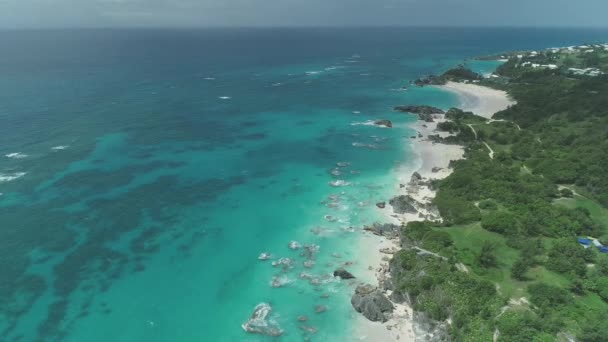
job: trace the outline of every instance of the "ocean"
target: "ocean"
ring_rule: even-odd
[[[408,145],[413,116],[392,112],[393,105],[426,104],[447,108],[458,104],[458,98],[436,89],[409,87],[410,80],[448,69],[472,57],[512,50],[535,49],[608,40],[608,31],[585,29],[399,28],[349,28],[289,29],[266,29],[0,31],[0,319],[0,340],[5,341],[287,341],[350,341],[356,315],[348,302],[354,286],[331,275],[341,265],[354,272],[367,267],[358,243],[362,226],[381,220],[374,203],[390,199],[395,180],[392,170],[418,164],[417,154]],[[269,322],[284,333],[278,339],[246,333],[241,327],[260,302],[272,306]],[[478,72],[492,72],[497,62],[466,61]],[[392,120],[394,128],[380,128],[369,123],[380,118]],[[272,254],[271,260],[258,260],[260,253]],[[288,248],[291,241],[297,242],[298,249]]]

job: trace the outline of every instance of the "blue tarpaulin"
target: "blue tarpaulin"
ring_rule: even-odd
[[[585,245],[589,245],[591,244],[591,240],[583,238],[578,238],[578,242],[581,244]]]

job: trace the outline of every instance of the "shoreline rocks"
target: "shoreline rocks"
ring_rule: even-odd
[[[368,284],[362,284],[357,287],[354,294],[351,299],[351,303],[355,310],[371,321],[378,322],[384,322],[388,321],[394,309],[393,305],[380,289]]]
[[[366,226],[362,229],[368,231],[376,235],[386,237],[390,239],[399,237],[399,227],[396,225],[387,223],[383,224],[375,223],[371,226]]]
[[[439,108],[431,106],[425,105],[402,105],[394,107],[394,110],[398,112],[409,113],[413,114],[418,115],[419,120],[427,122],[434,122],[434,115],[442,115],[446,112]]]
[[[413,205],[418,203],[412,196],[408,195],[401,195],[396,197],[395,197],[388,202],[393,207],[393,211],[397,214],[405,214],[407,213],[414,214],[418,212],[417,208]]]
[[[419,78],[414,81],[413,80],[413,84],[419,87],[422,87],[430,85],[445,85],[446,81],[443,77],[435,75],[430,75],[427,77]]]

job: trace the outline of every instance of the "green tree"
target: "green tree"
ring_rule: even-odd
[[[514,235],[518,233],[519,229],[519,224],[514,215],[509,212],[505,211],[492,211],[482,217],[481,225],[484,229],[506,235]]]
[[[525,274],[527,271],[529,267],[529,262],[523,258],[519,258],[513,265],[511,270],[511,274],[512,278],[516,279],[521,281],[526,280]]]
[[[477,261],[479,265],[485,268],[496,267],[498,263],[495,252],[495,245],[489,241],[484,241],[480,251],[477,256]]]

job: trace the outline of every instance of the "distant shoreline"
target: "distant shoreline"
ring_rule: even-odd
[[[408,147],[418,156],[415,165],[395,170],[394,196],[409,195],[421,204],[430,204],[437,193],[428,186],[428,181],[447,178],[453,171],[449,166],[451,161],[464,158],[464,147],[460,145],[451,145],[432,142],[427,136],[438,134],[445,137],[448,133],[436,131],[439,122],[447,121],[443,114],[434,115],[434,122],[417,121],[407,126],[416,131],[416,138],[407,140]],[[356,337],[371,341],[413,341],[421,337],[425,332],[417,327],[412,308],[406,303],[401,304],[393,303],[395,307],[393,318],[384,324],[369,321],[361,315],[355,331]],[[460,103],[457,107],[464,111],[470,111],[477,115],[490,118],[496,113],[507,108],[515,103],[506,92],[478,85],[452,82],[435,88],[457,95]],[[360,247],[367,264],[372,264],[378,282],[389,277],[387,255],[379,250],[390,248],[397,250],[401,249],[399,240],[380,237],[365,231]],[[413,221],[421,221],[427,219],[441,219],[437,214],[419,206],[417,213],[395,214],[391,205],[387,204],[385,209],[378,209],[384,217],[384,223],[390,223],[401,226]],[[412,176],[417,173],[421,178],[421,182],[412,182]],[[391,290],[384,290],[385,294],[390,297]]]

